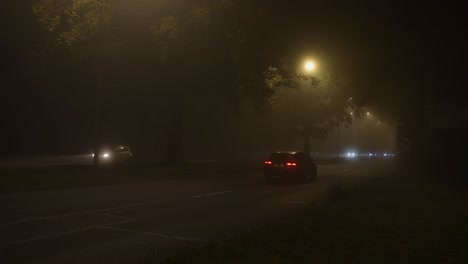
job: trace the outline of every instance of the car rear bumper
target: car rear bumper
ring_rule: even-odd
[[[270,178],[290,178],[299,176],[298,171],[293,169],[279,168],[268,168],[270,169],[265,169],[265,175]]]

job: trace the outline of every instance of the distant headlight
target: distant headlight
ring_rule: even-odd
[[[94,153],[90,156],[94,157]]]
[[[109,153],[104,153],[103,156],[104,158],[108,158],[110,156]]]

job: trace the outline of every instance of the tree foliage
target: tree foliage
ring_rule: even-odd
[[[273,59],[266,57],[263,53],[273,35],[269,36],[263,40],[259,40],[255,32],[269,32],[266,23],[269,18],[265,13],[266,7],[258,7],[249,1],[213,0],[207,1],[180,1],[184,4],[172,5],[167,14],[151,27],[153,38],[160,51],[161,58],[167,67],[172,69],[171,73],[176,73],[179,79],[189,80],[190,86],[195,90],[185,89],[184,93],[189,93],[216,95],[236,105],[246,98],[256,105],[260,106],[274,94],[273,88],[264,77],[270,77]],[[171,76],[171,80],[177,79]]]
[[[276,98],[274,106],[274,114],[277,118],[278,122],[291,128],[295,135],[301,135],[304,139],[304,148],[307,152],[309,148],[309,138],[325,139],[330,131],[335,127],[342,124],[346,126],[351,124],[353,115],[360,116],[362,110],[352,99],[351,91],[346,84],[331,76],[319,78],[312,75],[297,74],[296,79],[300,80],[296,89],[281,89]]]
[[[141,45],[142,49],[137,51],[127,50],[126,54],[134,52],[158,55],[142,62],[142,68],[154,68],[154,71],[145,71],[146,75],[140,78],[154,80],[154,89],[158,90],[157,95],[165,98],[169,107],[168,147],[173,153],[173,159],[181,159],[184,114],[198,108],[209,108],[218,110],[228,104],[235,113],[242,103],[247,103],[259,108],[271,107],[279,111],[292,126],[300,126],[305,134],[323,137],[330,128],[342,122],[351,122],[347,107],[352,107],[352,102],[347,101],[350,96],[343,88],[342,84],[331,78],[318,79],[312,76],[297,73],[295,58],[288,56],[288,30],[278,18],[278,9],[274,9],[270,1],[228,0],[203,0],[197,1],[179,0],[167,2],[159,12],[145,18],[144,22],[139,24],[142,30],[152,41],[151,45]],[[125,34],[117,35],[113,29],[117,20],[116,16],[126,12],[119,1],[73,0],[64,1],[38,0],[31,8],[45,30],[49,46],[65,48],[88,57],[96,50],[98,38],[104,38],[107,46],[131,41]],[[101,18],[104,28],[101,32]],[[116,76],[122,80],[126,76]],[[292,101],[284,100],[291,97]]]
[[[83,58],[89,58],[91,53],[96,52],[98,40],[101,36],[106,39],[106,43],[110,43],[110,39],[113,39],[113,31],[110,30],[113,17],[117,7],[116,2],[93,0],[68,0],[64,1],[44,0],[38,0],[32,4],[32,11],[36,16],[45,31],[44,38],[47,48],[52,49],[56,49],[60,47],[66,47],[66,50],[78,53]],[[101,26],[101,18],[102,20],[102,29]]]

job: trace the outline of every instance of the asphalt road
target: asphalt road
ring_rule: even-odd
[[[193,249],[243,233],[262,224],[270,223],[312,204],[327,202],[327,194],[331,186],[338,185],[344,188],[351,189],[373,178],[388,175],[394,168],[390,161],[357,161],[352,163],[319,165],[319,177],[317,181],[306,183],[283,182],[272,184],[265,183],[261,173],[248,173],[233,175],[221,175],[196,179],[161,180],[152,182],[46,191],[0,194],[0,263],[144,263],[149,260],[160,260],[184,250]]]
[[[4,158],[0,159],[0,167],[19,166],[49,166],[72,165],[92,165],[93,161],[93,157],[89,154],[83,154],[81,155],[67,155],[45,156],[36,156],[24,157]]]

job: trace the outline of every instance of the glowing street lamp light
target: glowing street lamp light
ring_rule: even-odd
[[[315,70],[316,66],[314,62],[312,61],[307,61],[304,66],[306,71],[311,72]]]

